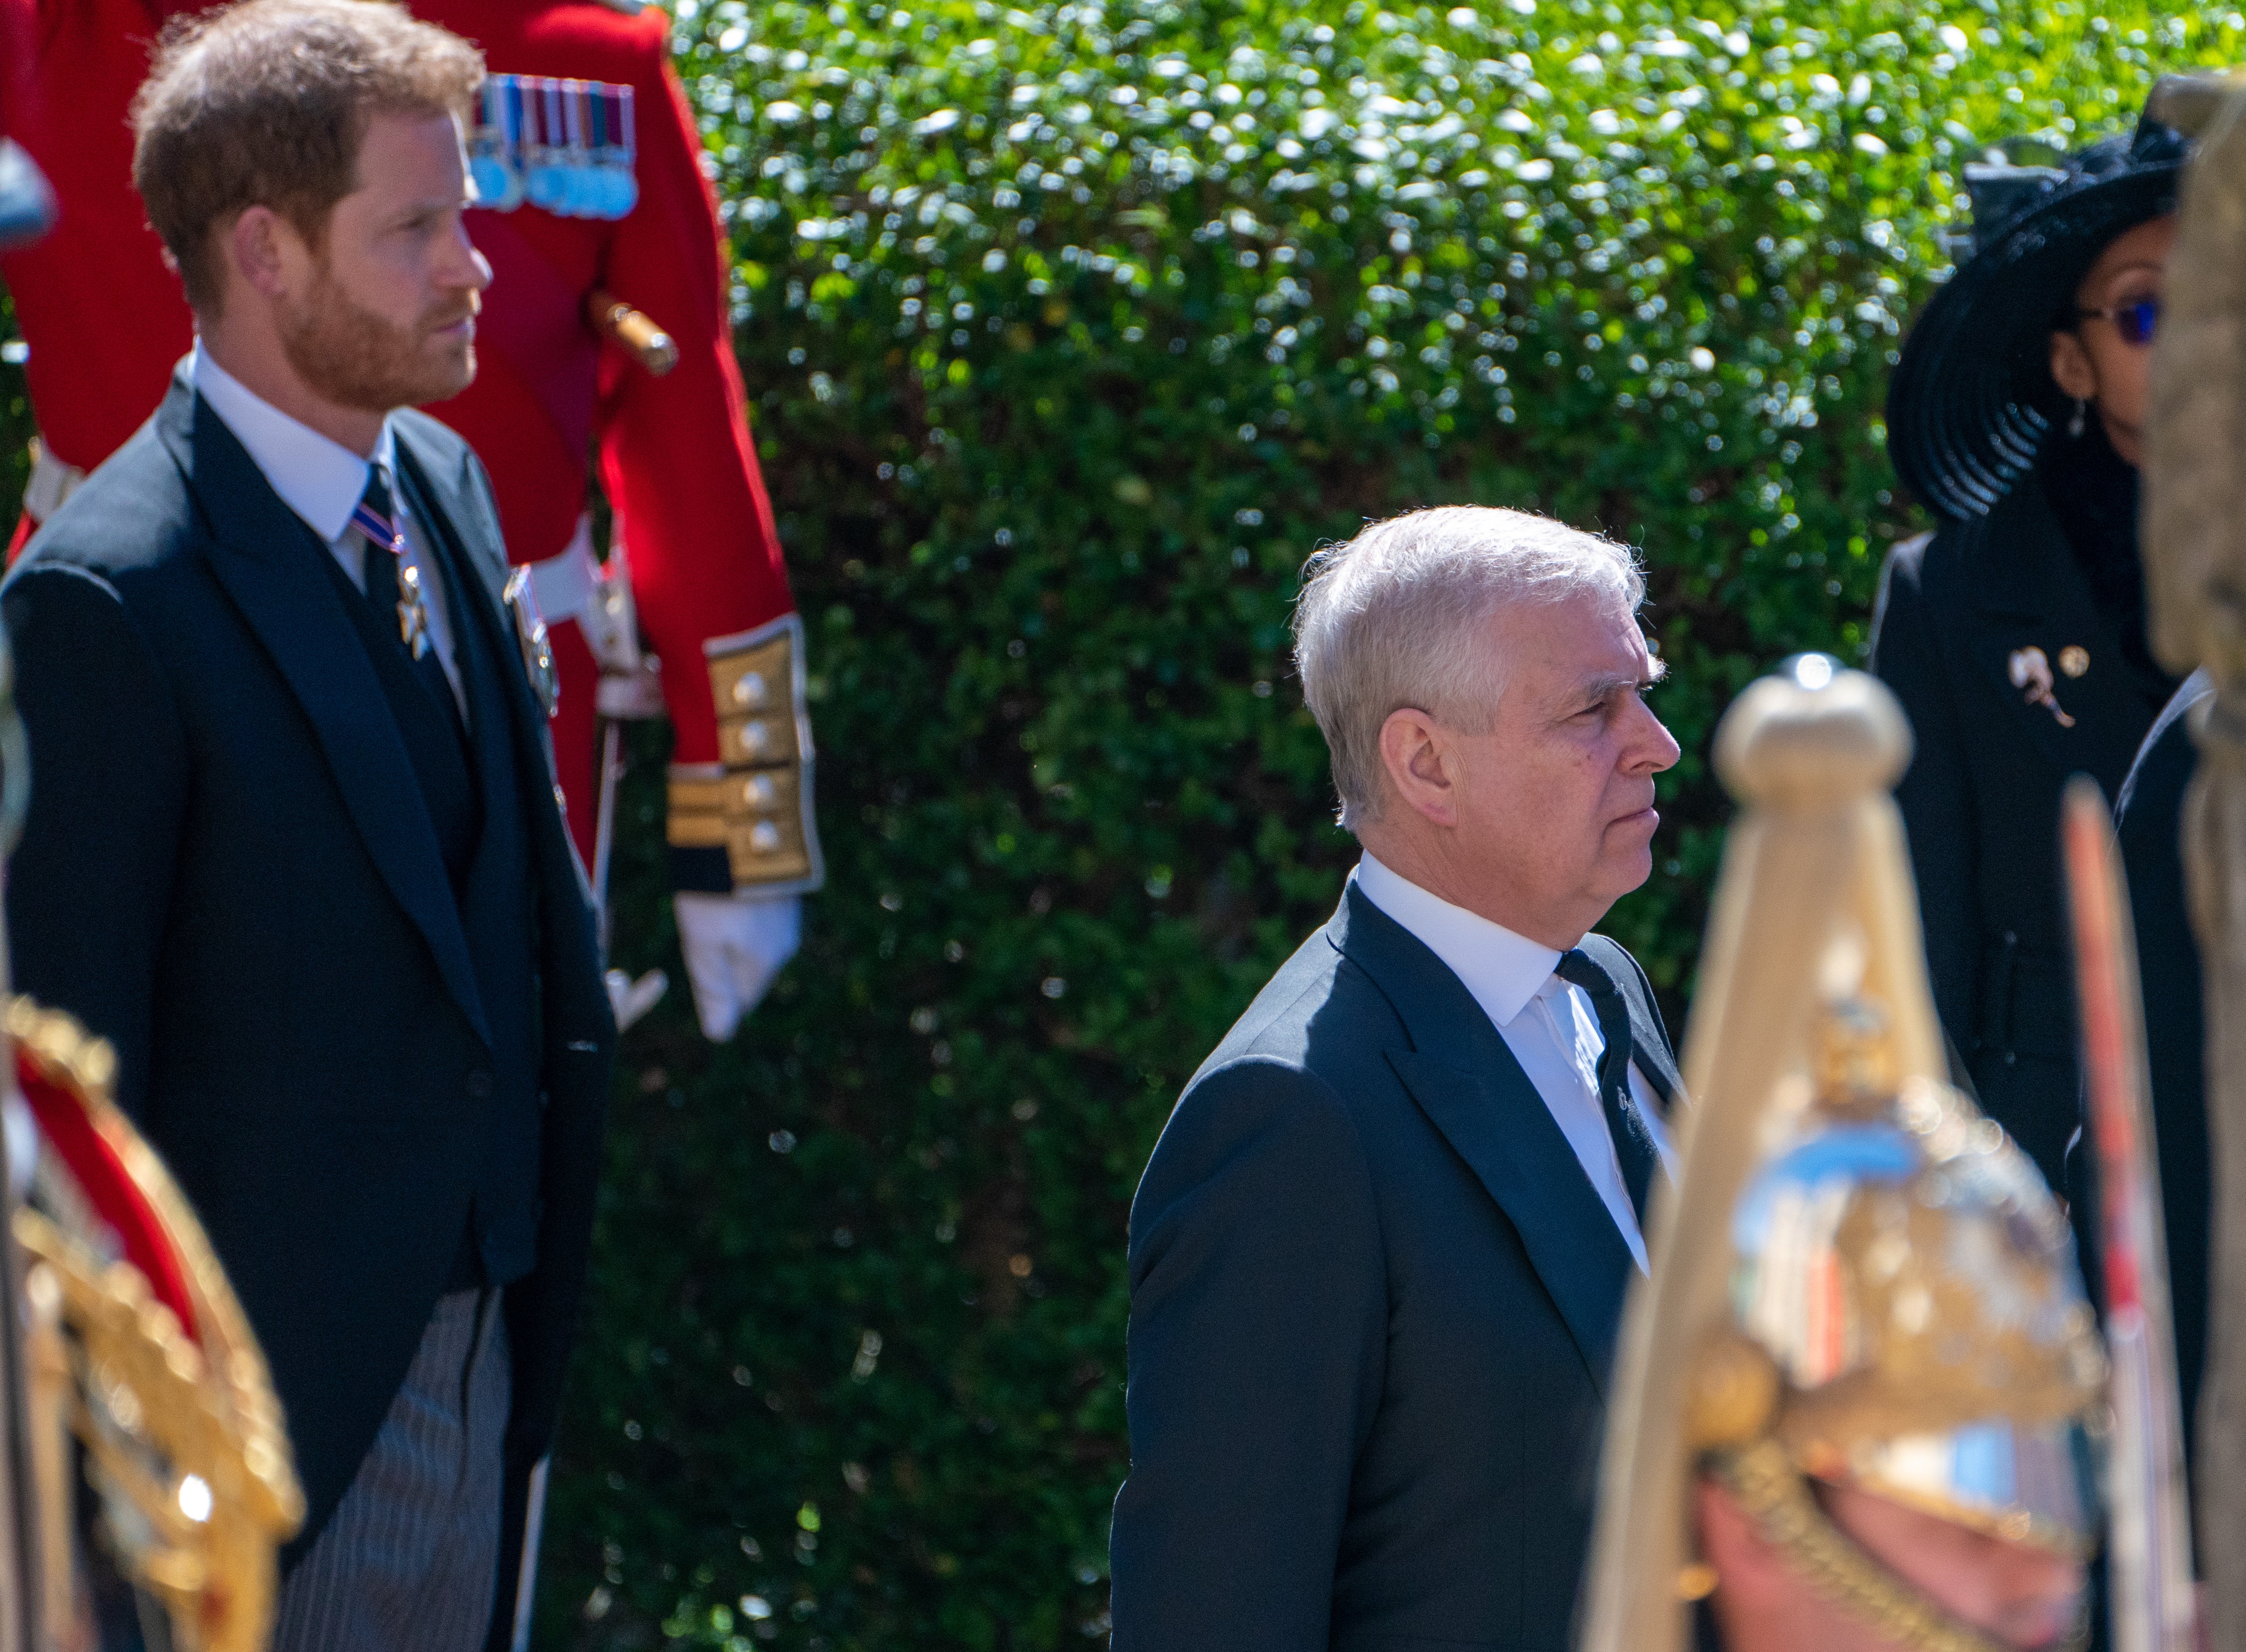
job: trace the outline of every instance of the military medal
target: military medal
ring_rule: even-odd
[[[528,568],[516,567],[503,589],[503,601],[513,619],[525,676],[546,717],[553,717],[560,702],[559,678],[551,649],[549,636],[536,599]]]
[[[528,204],[560,216],[611,221],[628,215],[637,201],[633,87],[624,85],[538,76],[492,75],[486,80],[467,145],[480,207],[504,212]]]
[[[430,649],[429,622],[418,568],[405,561],[401,554],[399,567],[401,595],[397,606],[401,641],[406,645],[416,662],[425,656]],[[402,551],[402,541],[398,548]]]

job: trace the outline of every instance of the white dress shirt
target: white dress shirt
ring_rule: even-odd
[[[436,564],[423,541],[398,479],[394,432],[385,418],[371,462],[283,412],[244,386],[203,350],[198,339],[190,361],[193,386],[236,438],[282,500],[324,542],[354,587],[364,592],[364,539],[351,525],[351,514],[364,495],[371,469],[380,468],[392,504],[392,515],[407,541],[403,561],[419,570],[432,642],[466,718],[466,698],[453,650],[446,589]]]
[[[1597,1066],[1605,1045],[1589,994],[1553,973],[1562,954],[1440,898],[1402,877],[1367,853],[1351,875],[1363,895],[1425,944],[1453,971],[1488,1017],[1535,1088],[1643,1271],[1647,1268],[1646,1249],[1599,1097]],[[1631,1092],[1667,1173],[1674,1174],[1672,1154],[1653,1094],[1634,1061],[1627,1072]]]

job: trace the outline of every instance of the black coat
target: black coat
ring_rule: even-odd
[[[476,732],[479,761],[508,763],[525,828],[514,834],[534,941],[521,974],[533,1004],[484,1005],[461,914],[405,744],[322,546],[181,376],[157,413],[36,537],[0,593],[32,756],[31,812],[7,881],[9,933],[22,989],[78,1016],[118,1047],[119,1101],[170,1163],[201,1217],[271,1363],[309,1504],[301,1554],[355,1473],[395,1396],[456,1256],[495,1105],[493,1027],[526,1026],[542,1122],[535,1269],[507,1292],[515,1382],[507,1451],[516,1485],[550,1442],[587,1261],[614,1030],[601,978],[589,897],[555,805],[547,733],[497,593],[507,570],[487,479],[460,438],[418,413],[396,416],[399,465],[459,582],[453,621],[499,661],[500,713]]]
[[[2100,609],[2039,485],[2026,481],[1986,518],[1946,524],[1936,534],[1897,547],[1889,559],[1873,634],[1872,669],[1896,694],[1912,725],[1916,755],[1896,792],[1909,834],[1936,1007],[1986,1111],[2022,1145],[2054,1187],[2063,1187],[2064,1152],[2079,1120],[2075,1017],[2059,853],[2059,801],[2070,776],[2086,772],[2113,798],[2167,694],[2168,683],[2126,662],[2118,628]],[[2013,660],[2029,666],[2039,649],[2060,717],[2012,681]],[[2086,654],[2087,670],[2070,676],[2064,665],[2076,648]]]
[[[2208,678],[2195,675],[2179,690],[2150,733],[2120,796],[2118,831],[2138,954],[2181,1402],[2189,1466],[2195,1465],[2196,1409],[2206,1361],[2209,1313],[2212,1151],[2204,1089],[2205,1022],[2202,972],[2186,895],[2181,846],[2182,805],[2197,759],[2188,713],[2213,691]]]
[[[1631,1254],[1551,1114],[1484,1011],[1436,955],[1351,887],[1334,917],[1275,976],[1183,1092],[1147,1168],[1131,1213],[1128,1415],[1133,1465],[1115,1504],[1112,1543],[1113,1642],[1118,1652],[1392,1652],[1442,1646],[1563,1652],[1586,1555],[1606,1391]],[[1664,1099],[1677,1087],[1673,1057],[1644,979],[1619,946],[1594,935],[1583,944],[1620,983],[1631,1009],[1640,1071]]]

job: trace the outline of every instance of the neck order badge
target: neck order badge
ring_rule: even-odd
[[[405,560],[406,542],[392,515],[389,493],[379,469],[371,472],[365,493],[352,513],[351,522],[367,540],[372,548],[391,554],[398,593],[397,608],[400,638],[417,662],[425,656],[431,647],[428,618],[419,569]],[[371,581],[377,565],[370,560],[369,571]]]

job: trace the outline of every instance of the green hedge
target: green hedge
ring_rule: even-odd
[[[702,1044],[681,995],[626,1039],[593,1308],[557,1479],[540,1638],[548,1647],[1051,1648],[1102,1635],[1106,1508],[1124,1470],[1124,1221],[1134,1180],[1180,1084],[1278,960],[1328,913],[1352,853],[1331,824],[1322,747],[1288,671],[1286,621],[1301,561],[1366,519],[1439,500],[1529,505],[1643,545],[1669,682],[1656,701],[1688,754],[1664,786],[1658,875],[1610,921],[1681,1010],[1725,813],[1704,760],[1713,718],[1744,681],[1799,647],[1859,650],[1883,551],[1915,519],[1890,493],[1879,411],[1901,324],[1929,289],[1961,160],[1994,137],[2066,146],[2128,120],[2155,66],[2237,57],[2239,15],[2164,19],[2141,3],[1662,4],[1496,0],[1446,10],[1193,0],[1048,4],[683,2],[678,37],[735,233],[739,336],[764,458],[808,626],[829,875],[800,961],[734,1047]],[[660,738],[642,742],[626,806],[645,826],[621,865],[620,961],[677,969],[656,847]]]

